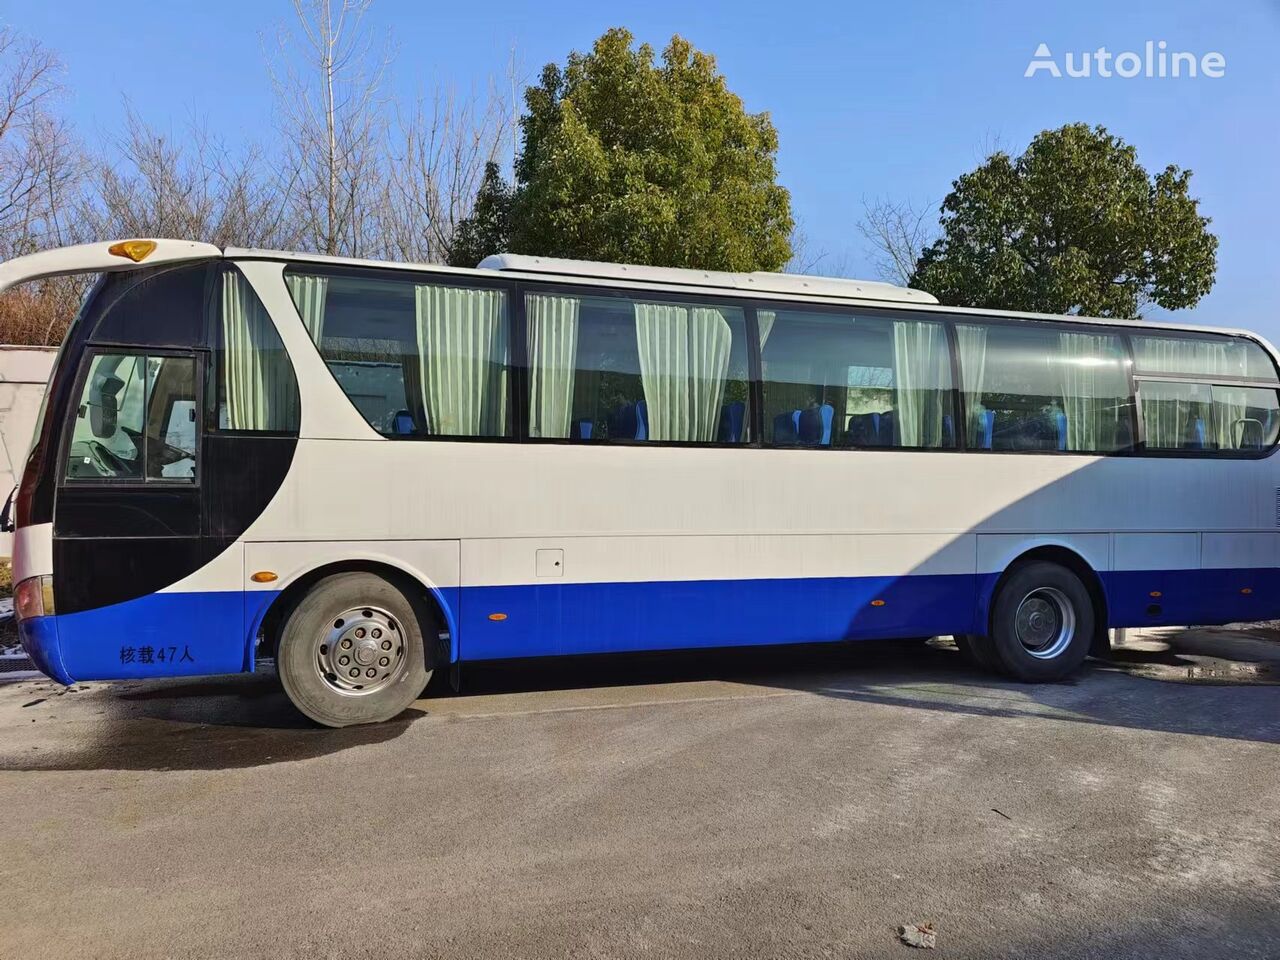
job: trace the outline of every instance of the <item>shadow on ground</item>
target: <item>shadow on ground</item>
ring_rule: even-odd
[[[384,724],[331,730],[318,727],[294,710],[273,674],[180,680],[81,684],[67,689],[51,682],[21,684],[22,704],[2,713],[4,734],[0,741],[0,770],[60,770],[127,769],[140,770],[229,769],[313,758],[359,746],[385,742],[400,736],[424,711],[415,708]]]
[[[1154,630],[1132,638],[1105,660],[1090,661],[1078,677],[1060,684],[1024,685],[994,677],[972,666],[948,639],[888,641],[544,659],[469,665],[461,672],[461,693],[455,695],[440,672],[425,698],[400,717],[380,725],[333,730],[318,728],[293,710],[273,673],[185,680],[85,684],[66,689],[50,682],[13,684],[0,704],[0,770],[141,770],[230,769],[306,759],[393,740],[430,711],[431,696],[491,697],[544,691],[544,709],[557,709],[556,691],[715,682],[808,692],[841,700],[986,716],[1048,719],[1280,743],[1280,631],[1259,628]],[[702,688],[690,692],[695,697],[715,696]]]

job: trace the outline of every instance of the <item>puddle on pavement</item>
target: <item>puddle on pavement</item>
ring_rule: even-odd
[[[425,712],[415,707],[386,723],[338,729],[320,728],[298,714],[272,677],[231,677],[134,685],[100,683],[67,688],[42,683],[26,701],[42,700],[18,711],[19,716],[0,739],[0,770],[195,770],[234,769],[315,758],[352,748],[385,742],[401,736]]]
[[[1184,683],[1230,685],[1280,685],[1280,646],[1276,645],[1274,636],[1220,628],[1191,629],[1139,634],[1131,641],[1114,648],[1105,663],[1108,668],[1146,679]]]

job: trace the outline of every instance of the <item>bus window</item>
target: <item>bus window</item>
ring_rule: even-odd
[[[1147,448],[1155,450],[1204,451],[1258,451],[1274,446],[1280,431],[1280,410],[1277,406],[1277,392],[1272,389],[1221,384],[1144,380],[1140,382],[1139,392]]]
[[[299,315],[339,385],[372,429],[386,436],[504,437],[512,435],[508,416],[509,348],[507,293],[500,289],[398,279],[381,272],[327,274],[288,270],[285,280]]]
[[[1277,381],[1276,367],[1257,343],[1239,338],[1205,335],[1179,335],[1162,333],[1158,335],[1137,335],[1132,338],[1136,371],[1140,374],[1165,374],[1213,379],[1220,377]]]
[[[529,436],[594,441],[649,441],[691,443],[741,443],[747,440],[748,373],[744,314],[734,307],[553,294],[531,293],[526,296],[529,354]]]
[[[1126,352],[1119,336],[1065,327],[957,324],[957,339],[970,449],[1107,453],[1128,449],[1131,445],[1133,403],[1129,389]]]
[[[191,358],[173,357],[150,357],[147,364],[147,408],[146,429],[147,479],[194,479],[197,455],[196,420],[195,365]]]
[[[93,356],[77,411],[68,452],[66,476],[69,480],[194,480],[197,456],[196,425],[195,361],[190,357],[146,357],[141,355],[104,353]]]
[[[246,279],[238,270],[229,267],[220,275],[216,362],[217,413],[215,423],[219,430],[297,434],[300,422],[300,405],[296,379],[291,362],[267,311]]]
[[[758,310],[764,393],[764,427],[766,439],[776,446],[951,448],[957,443],[952,405],[950,358],[944,327],[936,322],[880,318],[834,312]]]

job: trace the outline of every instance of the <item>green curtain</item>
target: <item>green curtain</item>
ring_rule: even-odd
[[[963,394],[967,413],[967,428],[970,448],[974,447],[982,434],[981,425],[984,408],[982,402],[985,374],[987,346],[987,330],[983,327],[958,324],[956,328]]]
[[[465,436],[500,436],[505,434],[508,355],[505,296],[502,291],[415,284],[416,325],[427,432],[434,435]]]
[[[1067,449],[1074,451],[1106,451],[1116,449],[1120,426],[1118,418],[1128,409],[1122,399],[1127,397],[1127,383],[1118,380],[1124,376],[1118,361],[1118,343],[1112,335],[1090,333],[1063,332],[1058,334],[1059,350],[1060,391],[1067,424]]]
[[[1241,390],[1218,386],[1212,387],[1212,400],[1207,396],[1191,400],[1184,395],[1187,390],[1171,387],[1156,397],[1149,381],[1143,385],[1143,418],[1149,446],[1180,447],[1185,444],[1189,422],[1194,418],[1203,418],[1208,442],[1220,448],[1229,449],[1236,447],[1247,406],[1247,394]],[[1140,372],[1156,374],[1165,373],[1211,379],[1218,376],[1247,376],[1248,347],[1244,342],[1225,340],[1142,336],[1133,338],[1135,363]]]
[[[528,293],[526,300],[527,341],[530,383],[530,437],[568,438],[570,433],[576,366],[580,302],[579,298]]]
[[[732,330],[726,318],[717,309],[667,304],[636,303],[634,307],[641,377],[648,412],[649,438],[655,441],[714,441],[717,434],[732,342]]]
[[[328,277],[286,273],[286,283],[306,329],[315,343],[319,346],[323,333],[328,281]]]
[[[1261,420],[1247,418],[1249,392],[1248,388],[1218,384],[1211,387],[1214,412],[1214,436],[1220,449],[1240,449],[1246,442],[1261,446],[1264,429]]]
[[[1159,449],[1178,449],[1186,446],[1191,438],[1191,422],[1197,418],[1204,422],[1206,442],[1213,442],[1210,386],[1203,384],[1143,381],[1139,389],[1146,442],[1149,447]]]
[[[237,272],[229,271],[222,274],[221,316],[223,340],[222,366],[226,409],[226,427],[235,430],[286,430],[297,423],[296,396],[293,391],[291,378],[279,374],[279,366],[284,360],[270,317],[245,278]]]
[[[1207,378],[1224,375],[1242,377],[1247,376],[1248,344],[1238,341],[1207,339],[1140,336],[1133,338],[1135,363],[1139,372],[1156,374],[1163,373]]]
[[[949,353],[943,328],[939,324],[913,321],[893,321],[893,338],[896,412],[901,446],[935,448],[943,446],[943,390],[949,383]]]

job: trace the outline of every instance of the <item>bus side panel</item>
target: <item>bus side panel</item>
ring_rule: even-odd
[[[1209,532],[1131,533],[1115,534],[1116,570],[1106,577],[1110,606],[1110,626],[1117,627],[1153,625],[1209,624],[1270,619],[1280,615],[1280,532]]]
[[[976,612],[974,537],[965,535],[884,535],[620,537],[465,541],[462,599],[463,659],[470,660],[514,657],[919,636],[971,630]]]
[[[245,624],[242,579],[244,545],[232,542],[210,562],[170,586],[129,600],[56,615],[59,656],[68,676],[74,680],[97,679],[127,679],[233,673],[243,671]],[[62,574],[55,571],[55,583],[75,575],[74,568]]]

